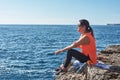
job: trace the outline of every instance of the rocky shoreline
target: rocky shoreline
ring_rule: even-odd
[[[88,66],[85,71],[82,72],[84,73],[78,74],[80,73],[75,73],[74,68],[73,70],[73,66],[70,66],[70,67],[67,73],[61,73],[57,76],[55,80],[120,80],[120,45],[112,45],[108,46],[105,50],[100,51],[100,53],[98,53],[98,60],[102,61],[103,62],[108,65],[112,65],[110,68],[110,70],[100,69],[102,68],[92,67]],[[87,70],[87,74],[83,72],[86,72]]]

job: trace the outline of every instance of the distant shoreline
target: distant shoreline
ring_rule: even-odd
[[[120,24],[106,24],[109,25],[120,25]]]

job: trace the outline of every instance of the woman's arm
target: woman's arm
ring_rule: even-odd
[[[75,41],[74,45],[77,47],[80,45],[86,45],[90,44],[90,40],[88,36],[84,36],[82,37],[76,41]]]
[[[85,36],[82,37],[76,41],[74,42],[70,45],[62,49],[56,51],[55,54],[58,54],[67,50],[69,50],[73,48],[78,47],[80,45],[86,45],[90,43],[90,41],[89,37]]]

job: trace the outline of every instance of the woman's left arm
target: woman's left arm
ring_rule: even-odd
[[[74,43],[62,49],[56,51],[55,54],[58,54],[67,50],[69,50],[75,47]]]
[[[70,45],[62,49],[56,51],[55,54],[58,54],[67,50],[69,50],[73,48],[80,46],[78,45],[83,45],[91,43],[90,42],[90,41],[89,37],[85,36],[83,36],[83,37],[74,42]]]

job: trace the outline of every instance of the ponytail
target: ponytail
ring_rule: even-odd
[[[94,38],[94,33],[92,27],[90,26],[88,26],[88,32],[90,32]]]

